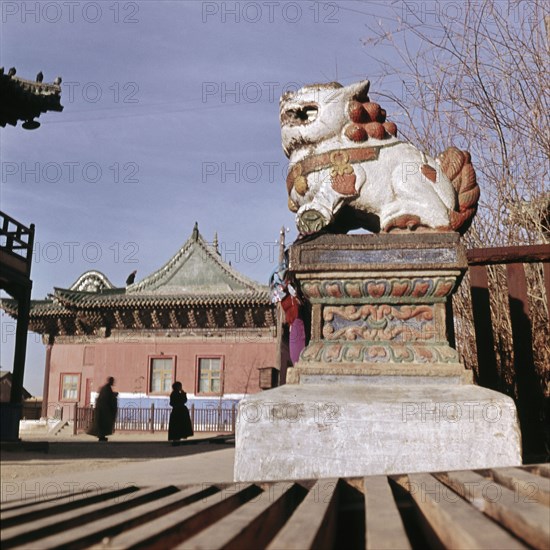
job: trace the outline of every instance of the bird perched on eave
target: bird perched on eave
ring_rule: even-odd
[[[36,78],[36,82],[41,83],[43,80],[43,74],[41,71],[37,74]]]
[[[17,68],[14,67],[10,68],[8,72],[8,76],[14,76],[16,73],[16,69]]]
[[[134,283],[137,271],[138,270],[134,270],[128,277],[126,280],[126,286],[128,286]]]
[[[55,78],[54,83],[56,85],[60,85],[62,81],[62,78],[59,76]]]

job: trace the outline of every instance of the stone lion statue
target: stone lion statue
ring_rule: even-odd
[[[283,148],[291,163],[287,179],[290,211],[296,212],[297,227],[302,234],[312,234],[324,229],[333,232],[342,232],[361,227],[374,232],[398,230],[467,231],[477,208],[479,190],[469,154],[451,146],[435,159],[411,145],[398,139],[396,124],[386,121],[386,111],[368,98],[369,81],[365,80],[345,87],[338,83],[308,85],[294,92],[285,92],[280,101],[280,117]]]

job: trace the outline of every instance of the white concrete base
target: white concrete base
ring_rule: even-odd
[[[235,481],[261,481],[373,475],[514,466],[521,465],[521,441],[515,406],[512,399],[500,393],[473,385],[408,385],[386,386],[363,384],[349,385],[288,385],[247,397],[240,402],[236,432]]]

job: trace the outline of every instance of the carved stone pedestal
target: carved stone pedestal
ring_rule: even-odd
[[[290,266],[306,299],[312,304],[311,337],[298,362],[287,374],[287,385],[246,398],[240,402],[236,436],[235,481],[338,477],[521,465],[519,430],[513,401],[502,394],[472,385],[470,373],[465,370],[447,335],[446,303],[467,268],[465,252],[456,233],[429,233],[392,235],[325,235],[290,248]]]
[[[344,381],[350,376],[374,383],[396,383],[404,377],[441,383],[469,382],[472,378],[460,362],[457,352],[448,343],[446,321],[446,302],[467,268],[465,252],[456,233],[430,233],[422,235],[326,235],[304,244],[291,247],[289,268],[295,272],[303,294],[312,306],[311,338],[297,365],[289,371],[287,379],[290,383],[311,383]]]

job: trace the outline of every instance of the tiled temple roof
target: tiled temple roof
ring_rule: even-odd
[[[267,292],[267,287],[249,279],[224,262],[213,246],[208,244],[199,233],[196,223],[192,234],[176,254],[162,267],[141,281],[130,285],[127,289],[127,295],[134,294],[172,295],[179,296],[186,294],[209,296],[243,294],[262,293]]]
[[[213,328],[271,326],[273,319],[269,288],[245,277],[223,261],[216,249],[202,238],[196,225],[192,235],[165,265],[141,281],[124,288],[116,287],[100,271],[89,271],[80,276],[69,289],[55,288],[51,298],[44,300],[33,300],[31,304],[30,329],[42,333],[72,332],[93,333],[102,327],[131,329],[134,323],[138,328],[183,328],[188,326]],[[2,300],[2,306],[12,317],[18,313],[14,300]]]
[[[63,289],[55,289],[55,297],[62,304],[68,308],[102,309],[133,308],[153,306],[163,308],[186,306],[193,306],[258,305],[269,301],[269,291],[244,293],[239,292],[220,294],[194,294],[190,293],[178,295],[174,294],[166,294],[150,295],[138,293],[131,294],[123,292],[110,294],[76,292]]]
[[[40,124],[33,119],[48,111],[62,111],[63,107],[60,102],[61,88],[61,79],[57,78],[54,83],[45,83],[41,81],[41,72],[37,77],[37,81],[27,80],[16,76],[14,67],[5,73],[4,68],[0,68],[0,126],[5,127],[7,123],[15,127],[18,121],[24,121],[23,127],[29,129],[37,128]]]

